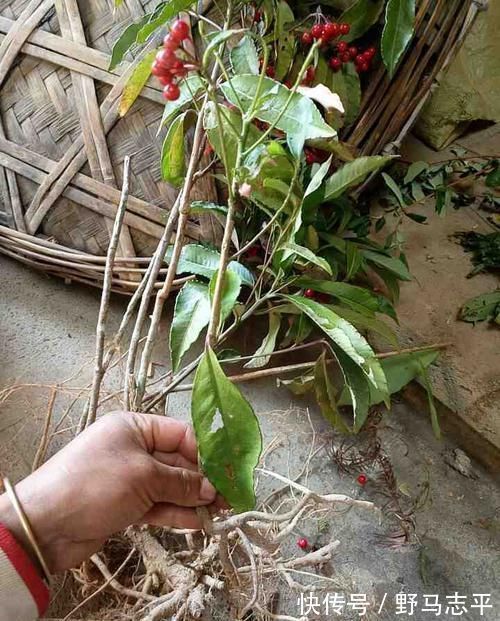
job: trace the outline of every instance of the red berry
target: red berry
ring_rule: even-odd
[[[181,41],[189,37],[190,30],[188,24],[182,20],[176,20],[172,25],[170,29],[171,35],[180,42]]]
[[[157,61],[153,61],[152,67],[151,71],[154,76],[159,77],[163,75],[164,75],[165,71],[164,67],[157,62]]]
[[[165,37],[163,41],[164,48],[167,49],[174,51],[174,50],[178,49],[179,45],[179,40],[174,37],[171,33],[170,33],[165,36]]]
[[[349,52],[345,52],[341,54],[340,54],[339,58],[343,63],[347,63],[350,62],[351,58]]]
[[[315,291],[311,289],[306,289],[304,293],[304,297],[311,299],[315,298]]]
[[[302,43],[306,46],[310,46],[313,42],[314,39],[311,33],[309,32],[304,32],[301,37],[301,39]]]
[[[328,294],[322,293],[318,293],[317,296],[317,301],[326,304],[330,302],[330,297]]]
[[[326,41],[331,40],[335,38],[339,35],[339,25],[336,23],[332,22],[328,22],[324,25],[323,30],[323,37]]]
[[[165,86],[173,82],[173,77],[171,73],[167,72],[158,77],[159,80],[162,85]]]
[[[275,76],[275,70],[274,66],[270,65],[266,67],[266,75],[271,78],[274,78]]]
[[[293,84],[290,80],[286,80],[284,83],[284,87],[285,85],[288,89],[292,89],[293,88]]]
[[[157,53],[155,58],[155,62],[164,67],[169,69],[176,60],[176,57],[173,51],[169,49],[162,49]]]
[[[356,70],[360,73],[368,72],[370,68],[370,66],[368,63],[364,62],[356,66]]]
[[[297,542],[298,547],[303,550],[306,550],[309,546],[308,540],[305,538],[299,538]]]
[[[310,166],[310,165],[314,164],[316,160],[314,154],[310,153],[312,152],[307,152],[305,156],[305,158],[306,164]],[[306,297],[310,297],[308,296],[306,295]]]
[[[254,23],[260,22],[262,18],[262,14],[260,10],[256,9],[255,11],[253,21],[254,19]]]
[[[366,484],[368,480],[366,475],[364,474],[360,474],[357,478],[357,480],[358,484],[362,486],[366,485]]]
[[[369,58],[371,59],[372,58],[376,55],[377,51],[377,48],[373,46],[367,49],[364,54]]]
[[[339,53],[340,54],[344,53],[348,51],[348,43],[344,41],[340,41],[337,45],[337,49]]]
[[[178,99],[180,95],[180,90],[178,85],[174,83],[169,83],[171,84],[166,85],[163,91],[163,96],[166,100],[170,101],[174,101]]]
[[[340,26],[340,33],[343,35],[347,35],[350,33],[350,29],[351,29],[350,25],[346,23],[341,23]]]
[[[260,246],[256,244],[252,246],[247,250],[246,255],[249,258],[255,258],[259,256],[260,254]]]
[[[351,57],[351,59],[354,59],[358,54],[358,49],[356,46],[352,46],[348,48],[348,51]]]
[[[356,65],[360,65],[366,62],[366,60],[363,54],[359,54],[355,57],[355,61]]]
[[[314,39],[318,39],[322,38],[323,34],[323,25],[319,24],[315,24],[311,29],[311,34]]]
[[[342,61],[337,57],[332,57],[329,62],[329,64],[331,68],[334,72],[339,72],[342,67]]]

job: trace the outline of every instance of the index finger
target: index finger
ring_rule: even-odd
[[[156,415],[144,414],[138,414],[138,421],[142,428],[143,433],[147,443],[149,452],[177,452],[193,463],[197,463],[198,459],[198,453],[195,435],[192,426],[184,422],[168,417]]]

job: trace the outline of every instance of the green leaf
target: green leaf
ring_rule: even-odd
[[[203,56],[202,63],[202,67],[206,67],[209,62],[210,62],[210,58],[213,52],[218,51],[218,49],[221,45],[234,36],[243,32],[241,29],[227,29],[216,33],[215,35],[210,38],[210,42],[205,49]]]
[[[271,353],[275,350],[277,337],[281,323],[281,314],[270,311],[269,314],[269,329],[268,333],[263,340],[260,346],[256,351],[253,358],[248,363],[244,365],[247,368],[257,368],[266,366],[269,362]]]
[[[276,53],[277,56],[275,66],[276,79],[280,81],[288,74],[294,58],[296,45],[296,38],[295,33],[291,30],[286,28],[286,25],[295,21],[294,15],[290,7],[286,1],[280,0],[277,5],[276,9],[275,28],[274,35],[275,39]]]
[[[350,404],[352,405],[354,414],[354,424],[353,429],[355,433],[359,432],[366,421],[368,415],[370,404],[370,391],[371,385],[367,380],[366,376],[362,371],[345,352],[338,347],[334,347],[335,356],[339,364],[344,380],[347,392],[350,398]],[[386,395],[386,402],[388,398]]]
[[[379,19],[383,11],[385,0],[358,0],[344,12],[340,18],[341,22],[350,24],[351,28],[349,34],[341,39],[351,42],[359,38],[367,32]]]
[[[411,281],[412,277],[405,264],[401,259],[389,256],[369,250],[362,250],[363,256],[370,262],[387,270],[396,276],[401,280],[406,281]]]
[[[500,166],[496,164],[496,167],[486,176],[485,183],[488,187],[496,188],[500,187]]]
[[[492,292],[473,297],[465,302],[460,311],[460,319],[463,321],[473,323],[494,319],[500,310],[500,289]]]
[[[290,90],[275,80],[265,77],[262,81],[256,113],[256,117],[261,120],[274,125],[287,134],[287,142],[291,152],[297,159],[301,154],[305,140],[314,138],[329,137],[336,137],[336,133],[323,119],[318,109],[310,99],[298,93],[291,94]],[[249,110],[258,91],[261,76],[246,75],[234,76],[229,82],[222,83],[221,88],[225,97],[234,105],[239,106],[244,113]]]
[[[314,254],[313,252],[306,248],[298,245],[292,242],[289,242],[282,247],[291,254],[296,254],[310,263],[316,265],[322,269],[329,274],[332,275],[331,267],[325,259]]]
[[[349,189],[362,183],[370,173],[377,171],[387,165],[393,158],[390,156],[366,156],[347,163],[334,173],[326,182],[324,192],[324,201],[329,201],[339,197],[346,193]]]
[[[314,383],[315,381],[313,373],[307,373],[309,374],[302,375],[292,379],[277,379],[277,386],[284,386],[290,390],[294,395],[298,396],[302,396],[307,393],[314,388]]]
[[[382,58],[387,69],[390,77],[392,77],[401,58],[412,38],[414,32],[415,10],[415,0],[388,0],[386,11],[385,24],[382,36],[381,47]]]
[[[228,209],[226,206],[219,205],[215,203],[207,201],[192,201],[190,209],[190,215],[200,215],[208,213],[214,213],[223,215],[227,215]]]
[[[345,280],[350,280],[355,277],[361,267],[363,263],[363,258],[356,244],[350,242],[346,242],[346,273]]]
[[[231,313],[237,301],[241,288],[241,280],[238,274],[228,269],[224,275],[224,281],[222,293],[221,302],[219,325],[223,325],[224,322]],[[210,298],[212,302],[214,296],[217,278],[219,272],[217,271],[212,277],[209,284]]]
[[[119,114],[122,118],[126,114],[138,97],[150,77],[152,65],[156,55],[156,51],[151,51],[138,63],[128,80],[124,88],[119,105]]]
[[[155,30],[164,26],[165,24],[179,13],[188,9],[194,4],[196,0],[170,0],[167,2],[162,2],[155,10],[148,22],[142,27],[137,36],[137,43],[144,43]]]
[[[392,177],[386,173],[382,173],[382,176],[387,187],[389,188],[396,198],[399,205],[403,208],[406,206],[402,193],[399,187]]]
[[[217,250],[196,244],[188,244],[182,248],[176,274],[188,273],[203,276],[210,279],[218,269],[220,260],[220,254]],[[236,273],[240,278],[242,283],[248,286],[253,286],[255,281],[251,272],[245,266],[235,261],[231,261],[228,266],[228,269]],[[167,263],[171,260],[172,254],[172,247],[168,247],[165,257]]]
[[[184,124],[186,112],[174,119],[169,128],[163,143],[161,158],[162,179],[175,187],[179,187],[184,180],[186,171],[185,157]]]
[[[259,58],[255,44],[251,36],[245,35],[237,45],[230,51],[230,60],[232,68],[234,74],[248,74],[259,75]]]
[[[403,181],[404,185],[411,183],[419,176],[424,172],[428,170],[429,166],[427,162],[419,161],[414,162],[409,166]]]
[[[355,311],[351,309],[336,305],[330,305],[329,307],[342,317],[351,323],[359,330],[365,330],[379,334],[381,336],[396,348],[399,346],[397,337],[393,330],[384,322],[365,313]]]
[[[309,183],[304,193],[304,198],[310,194],[314,192],[320,187],[329,171],[330,166],[332,161],[332,156],[331,156],[318,167],[315,173]]]
[[[325,352],[323,352],[316,362],[314,369],[314,383],[316,398],[322,414],[325,419],[331,424],[333,428],[345,433],[349,433],[349,428],[345,423],[337,407],[336,400],[336,392],[328,374]]]
[[[200,457],[202,471],[236,512],[244,512],[252,509],[255,504],[253,473],[258,463],[262,449],[262,438],[258,421],[251,406],[238,389],[225,375],[213,351],[208,347],[197,369],[192,396],[192,416]]]
[[[160,126],[160,128],[165,125],[173,118],[193,102],[197,95],[203,87],[203,82],[197,74],[193,74],[179,82],[180,94],[179,98],[174,101],[167,101],[164,110]]]
[[[116,42],[113,47],[109,69],[109,71],[113,71],[123,59],[124,56],[135,43],[138,33],[144,25],[149,19],[151,14],[146,14],[142,19],[137,22],[130,24],[122,33]]]
[[[295,305],[313,320],[347,356],[359,367],[370,382],[385,394],[388,394],[385,377],[379,362],[376,357],[374,352],[366,340],[349,322],[342,318],[329,308],[319,303],[301,296],[284,295],[283,298]]]
[[[175,304],[174,313],[170,333],[170,350],[172,362],[172,371],[176,372],[184,355],[198,338],[203,329],[207,326],[210,318],[210,299],[208,287],[205,283],[190,281],[185,284],[177,296]]]
[[[358,312],[365,314],[369,313],[382,312],[395,319],[395,314],[394,310],[386,298],[376,295],[367,289],[346,283],[311,279],[302,277],[295,282],[296,286],[305,289],[309,288],[332,296],[336,298],[343,304],[348,306]]]

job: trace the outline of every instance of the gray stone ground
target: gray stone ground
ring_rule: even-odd
[[[330,582],[311,579],[330,593],[343,593],[349,603],[353,594],[365,594],[370,604],[365,619],[456,619],[497,621],[500,617],[500,485],[474,464],[476,479],[467,478],[447,465],[453,447],[446,439],[440,443],[433,438],[426,412],[414,412],[402,402],[396,402],[381,426],[380,440],[393,466],[399,488],[407,495],[406,508],[429,486],[428,499],[415,514],[416,532],[410,545],[389,547],[387,534],[397,526],[397,520],[358,510],[309,521],[297,529],[290,541],[290,552],[296,552],[295,539],[305,534],[312,544],[323,544],[336,537],[342,542],[329,573]],[[31,271],[0,256],[0,390],[15,383],[32,384],[51,384],[78,375],[69,384],[82,387],[91,377],[91,361],[94,349],[94,332],[99,300],[98,292],[66,284]],[[300,472],[311,450],[313,428],[315,446],[325,446],[310,463],[308,475],[300,482],[319,492],[342,492],[372,500],[380,505],[385,502],[380,470],[367,468],[369,483],[362,489],[356,482],[356,473],[340,474],[331,457],[332,447],[338,446],[339,438],[333,438],[310,402],[296,399],[269,380],[246,386],[244,391],[254,404],[262,422],[266,441],[276,448],[266,457],[266,466],[292,478]],[[25,387],[0,404],[0,469],[16,480],[28,473],[40,437],[50,389]],[[394,598],[396,593],[419,594],[418,606],[412,615],[395,613]],[[468,596],[467,614],[446,613],[446,597],[456,593]],[[474,593],[491,593],[493,608],[480,615],[469,607]],[[172,396],[169,410],[187,416],[189,412],[189,394],[182,393]],[[424,594],[439,594],[443,607],[441,614],[422,611]],[[296,598],[283,589],[280,600],[281,610],[299,617]],[[361,618],[351,607],[341,616],[327,612],[321,604],[318,615],[310,613],[308,619]],[[57,399],[54,416],[56,422],[75,393],[70,391]],[[116,325],[124,305],[123,299],[114,298],[111,309],[111,324]],[[263,477],[259,484],[259,495],[262,499],[277,484]],[[58,443],[64,442],[72,432],[69,420],[60,427],[69,431],[58,436]],[[219,610],[212,615],[213,620],[230,618]],[[382,611],[377,612],[386,592],[388,596]]]

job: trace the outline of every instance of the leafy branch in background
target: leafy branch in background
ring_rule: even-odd
[[[195,7],[188,0],[163,1],[151,13],[126,29],[113,50],[112,67],[117,67],[129,50],[140,56],[125,88],[119,110],[125,115],[153,72],[165,86],[166,105],[159,131],[164,133],[161,168],[164,181],[180,189],[151,265],[126,315],[130,322],[133,308],[138,308],[128,353],[124,402],[131,409],[153,411],[195,370],[192,392],[192,414],[203,470],[236,511],[248,511],[254,506],[253,473],[260,457],[261,435],[257,416],[226,370],[225,343],[244,322],[266,314],[269,331],[255,352],[235,354],[231,359],[263,374],[290,373],[296,367],[272,365],[276,355],[291,348],[314,353],[301,366],[309,369],[307,376],[292,381],[313,387],[322,413],[342,433],[356,433],[364,426],[371,405],[390,402],[390,395],[426,369],[436,357],[433,349],[400,352],[392,325],[400,282],[411,279],[403,254],[378,244],[369,237],[370,219],[360,211],[357,190],[368,177],[384,169],[394,158],[382,156],[358,157],[339,138],[339,129],[356,118],[360,103],[362,63],[348,45],[357,37],[365,37],[383,14],[385,3],[377,0],[366,15],[361,0],[341,16],[338,34],[332,35],[336,23],[319,12],[310,17],[296,16],[286,2],[266,0],[259,9],[228,1],[223,27],[193,13],[202,48],[195,58],[186,20],[168,23],[178,13]],[[148,385],[148,369],[165,301],[171,293],[174,276],[181,274],[190,278],[177,295],[170,334],[171,373],[161,387]],[[414,3],[388,0],[381,53],[392,74],[412,36]],[[184,234],[189,218],[201,213],[212,213],[225,223],[220,249],[208,243],[184,244]],[[223,187],[224,204],[189,200],[193,184],[201,175],[213,175]],[[380,358],[366,339],[373,332],[394,349]],[[351,54],[338,72],[327,55],[337,56],[341,43]],[[387,297],[370,290],[370,279],[376,274],[387,286]],[[151,295],[155,301],[144,344],[140,345]],[[155,295],[152,288],[161,268],[168,266],[163,286]],[[164,48],[152,52],[159,33],[164,34],[168,25]],[[204,343],[202,353],[185,363],[196,344]],[[355,417],[351,424],[341,407],[351,405]],[[210,166],[201,168],[202,153],[211,152]],[[187,128],[194,124],[191,141],[187,148]],[[240,28],[231,29],[238,15]]]

